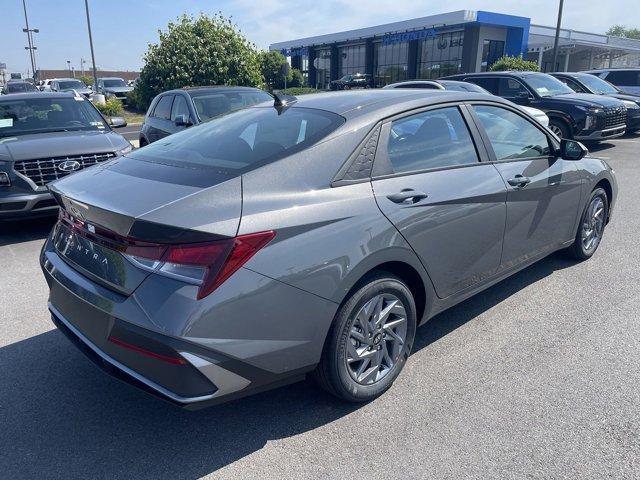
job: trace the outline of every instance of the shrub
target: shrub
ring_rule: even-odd
[[[517,56],[517,57],[505,55],[499,59],[490,67],[490,71],[507,71],[511,70],[518,71],[533,71],[537,72],[541,70],[536,62],[528,61],[523,59],[522,55]]]
[[[94,82],[94,80],[93,76],[83,75],[78,78],[78,80],[82,81],[85,85],[90,86],[92,86]]]
[[[314,88],[308,87],[293,87],[289,88],[280,90],[280,92],[290,95],[294,95],[295,96],[316,93],[321,93],[325,90],[319,90]]]
[[[155,95],[167,90],[189,86],[224,85],[262,86],[264,82],[260,69],[257,50],[254,44],[250,43],[231,20],[220,14],[209,16],[202,14],[196,17],[184,15],[168,25],[166,30],[159,32],[159,43],[150,45],[144,57],[145,62],[135,89],[140,103],[137,108],[146,109]]]
[[[106,100],[105,104],[95,104],[96,108],[104,115],[109,117],[112,116],[117,116],[123,114],[123,103],[118,99],[113,97]]]

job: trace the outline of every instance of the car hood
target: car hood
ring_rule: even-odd
[[[133,90],[133,87],[129,87],[128,86],[124,87],[104,87],[105,92],[118,93],[125,93],[129,92]]]
[[[621,100],[631,101],[640,104],[640,95],[636,95],[623,93],[616,93],[614,94],[607,94],[603,96],[605,96],[616,99]]]
[[[43,133],[0,138],[0,160],[11,161],[70,156],[118,151],[128,146],[129,142],[123,136],[111,131],[71,131],[69,132]]]
[[[547,97],[544,99],[550,99],[557,102],[565,103],[576,104],[588,107],[590,106],[609,107],[617,107],[621,106],[618,100],[601,95],[578,93],[574,93],[570,94],[566,94]]]

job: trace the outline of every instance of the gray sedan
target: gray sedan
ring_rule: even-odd
[[[581,261],[596,253],[615,204],[617,188],[612,169],[574,140],[561,141],[510,102],[486,95],[441,91],[391,90],[312,95],[299,99],[277,95],[274,103],[259,105],[216,118],[121,157],[52,183],[50,188],[62,208],[60,218],[43,249],[40,262],[50,289],[49,307],[54,323],[92,360],[113,375],[180,406],[198,408],[312,376],[326,389],[346,401],[369,401],[386,391],[400,374],[411,352],[416,328],[439,313],[561,248]]]

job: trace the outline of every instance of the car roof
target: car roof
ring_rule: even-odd
[[[125,80],[121,77],[98,77],[98,80]]]
[[[18,100],[25,100],[33,98],[73,98],[74,96],[73,92],[68,91],[64,92],[48,92],[32,91],[34,92],[18,93],[12,94],[9,96],[0,96],[0,101],[1,103],[4,99],[13,101]]]
[[[474,77],[481,76],[486,76],[507,75],[522,78],[532,75],[541,74],[545,74],[544,72],[526,71],[492,71],[488,72],[481,72],[462,74],[458,74],[450,76],[445,77],[441,78],[447,80],[452,80],[474,76]]]
[[[64,77],[66,78],[57,78],[51,80],[53,81],[81,81],[80,79],[76,78]]]
[[[602,73],[612,71],[639,71],[640,67],[617,67],[613,68],[607,68],[595,69],[587,70],[579,73],[591,73],[589,72],[598,73]]]
[[[259,91],[263,92],[265,91],[258,88],[252,87],[235,86],[216,85],[208,86],[185,87],[178,89],[174,89],[167,92],[185,92],[189,93],[194,92],[200,92],[209,90],[222,91]]]
[[[391,116],[404,111],[431,105],[450,102],[462,102],[472,100],[486,100],[489,96],[485,94],[442,90],[418,89],[394,89],[372,89],[356,91],[340,91],[305,95],[298,97],[296,102],[292,108],[312,108],[336,113],[348,119],[370,114],[377,117],[382,110],[384,117]],[[507,103],[498,97],[490,96],[492,101]]]

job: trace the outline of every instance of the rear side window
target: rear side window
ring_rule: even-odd
[[[482,87],[494,95],[498,95],[498,78],[492,77],[474,77],[468,78],[466,80]]]
[[[609,72],[605,78],[608,81],[618,86],[640,86],[640,71],[620,70],[622,71],[613,71]]]
[[[171,113],[171,109],[174,96],[172,95],[166,95],[161,97],[157,104],[155,108],[152,116],[162,119],[170,119]]]
[[[421,113],[397,120],[392,123],[388,145],[388,156],[394,173],[400,173],[455,166],[478,163],[478,159],[475,147],[468,129],[458,107],[449,107]]]
[[[474,108],[478,117],[488,136],[498,161],[506,160],[521,159],[541,157],[550,155],[550,149],[548,137],[538,128],[529,121],[517,114],[504,108],[477,104]]]
[[[515,98],[521,95],[529,95],[529,90],[517,80],[513,78],[504,77],[499,79],[499,96],[506,98]]]
[[[280,113],[273,107],[258,107],[240,110],[182,131],[131,153],[130,157],[152,162],[194,168],[209,168],[232,173],[241,173],[296,153],[318,142],[344,123],[344,118],[336,114],[322,110],[291,107]]]

